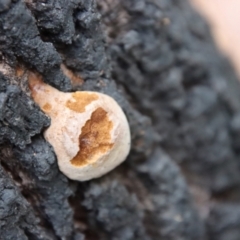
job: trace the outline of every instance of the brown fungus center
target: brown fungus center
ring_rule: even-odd
[[[98,108],[92,113],[91,117],[82,128],[81,133],[79,137],[79,146],[80,150],[77,154],[71,161],[72,164],[78,166],[82,166],[88,163],[92,163],[97,160],[99,155],[107,152],[113,147],[113,143],[111,141],[111,135],[110,133],[113,127],[113,123],[109,119],[106,111],[102,108]]]
[[[74,92],[76,93],[72,93],[72,97],[73,97],[75,101],[68,100],[66,104],[66,108],[67,107],[72,110],[76,112],[81,113],[85,111],[85,107],[93,101],[97,100],[98,99],[98,95],[93,93],[81,92]]]

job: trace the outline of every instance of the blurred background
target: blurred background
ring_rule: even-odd
[[[230,58],[236,70],[239,78],[240,76],[240,16],[240,0],[190,0],[192,4],[195,8],[202,16],[206,18],[209,23],[211,27],[212,32],[216,42],[219,47],[226,56]]]

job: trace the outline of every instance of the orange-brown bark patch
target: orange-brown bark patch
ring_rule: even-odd
[[[25,71],[24,70],[22,67],[18,66],[16,69],[16,76],[18,77],[22,77]]]
[[[69,100],[66,103],[66,107],[67,107],[72,110],[76,112],[81,113],[85,111],[85,107],[93,101],[97,100],[98,99],[98,95],[93,93],[81,92],[74,92],[76,93],[72,93],[72,96],[74,100],[75,101]]]
[[[100,155],[105,153],[109,151],[113,147],[113,143],[111,141],[111,131],[113,127],[113,123],[109,119],[106,111],[102,108],[98,108],[92,113],[91,117],[82,128],[81,133],[79,137],[79,147],[80,149],[76,156],[71,160],[72,165],[81,166],[85,165],[89,163],[93,163],[97,160]]]
[[[34,97],[37,91],[40,90],[45,91],[43,92],[49,93],[50,91],[47,87],[48,85],[47,84],[43,82],[42,77],[37,73],[29,72],[28,77],[28,82],[29,88],[31,92],[33,97]]]
[[[84,82],[82,78],[78,76],[69,69],[63,64],[61,64],[61,68],[63,72],[71,81],[71,82],[74,86],[78,85],[82,85]]]

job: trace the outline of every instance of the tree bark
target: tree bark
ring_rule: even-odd
[[[230,64],[218,51],[213,42],[207,25],[191,7],[187,0],[73,0],[69,1],[59,0],[38,1],[32,0],[0,0],[0,48],[1,52],[0,79],[0,240],[48,239],[101,240],[109,239],[118,240],[208,240],[240,240],[240,170],[239,166],[240,108],[240,85]],[[132,140],[132,146],[130,154],[125,162],[110,173],[103,177],[86,182],[70,181],[59,171],[53,149],[43,137],[43,130],[51,124],[49,119],[32,100],[28,87],[27,76],[29,70],[38,73],[45,82],[63,91],[88,90],[102,92],[111,96],[119,103],[125,112],[130,124]]]

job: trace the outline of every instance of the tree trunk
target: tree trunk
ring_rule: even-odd
[[[48,239],[125,240],[240,240],[240,234],[240,144],[240,86],[233,70],[227,60],[223,58],[214,45],[207,25],[193,10],[187,0],[55,0],[41,1],[0,0],[0,48],[1,52],[0,81],[0,240]],[[86,182],[71,181],[59,171],[55,155],[51,146],[43,137],[43,131],[50,123],[49,119],[32,100],[28,86],[27,77],[29,71],[39,73],[45,82],[63,91],[88,90],[102,92],[111,96],[119,103],[125,112],[130,124],[132,141],[131,153],[123,164],[103,177]]]

